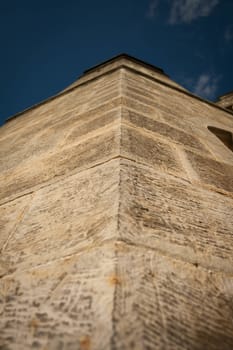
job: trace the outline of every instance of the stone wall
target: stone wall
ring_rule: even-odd
[[[233,343],[233,167],[233,154],[207,127],[211,126],[233,132],[233,115],[215,105],[195,97],[155,70],[124,56],[116,59],[90,72],[61,94],[11,120],[0,129],[0,250],[0,348],[5,350],[50,349],[76,350],[133,349],[233,349]]]

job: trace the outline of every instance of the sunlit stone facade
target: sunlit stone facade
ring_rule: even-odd
[[[13,350],[45,349],[49,350],[172,349],[214,349],[218,350],[233,349],[233,152],[214,130],[222,130],[233,135],[233,114],[219,106],[196,97],[170,79],[162,70],[126,55],[121,55],[87,71],[72,85],[58,95],[12,118],[0,128],[0,349]]]

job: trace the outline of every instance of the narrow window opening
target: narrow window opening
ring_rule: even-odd
[[[231,132],[214,127],[208,126],[208,130],[209,130],[224,143],[224,145],[230,149],[233,153],[233,136]]]

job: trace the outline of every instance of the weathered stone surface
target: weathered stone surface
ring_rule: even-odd
[[[131,244],[144,246],[146,248],[153,248],[170,255],[195,264],[202,265],[206,268],[222,270],[228,273],[233,273],[233,237],[232,233],[233,223],[233,200],[211,191],[201,189],[177,178],[164,174],[158,169],[138,164],[131,161],[121,160],[121,166],[120,209],[119,213],[120,231],[120,237],[125,241]]]
[[[120,90],[120,83],[121,79],[119,71],[117,71],[99,78],[98,80],[92,81],[88,84],[83,85],[78,88],[63,94],[57,96],[53,99],[50,99],[39,105],[22,113],[18,119],[18,117],[14,118],[0,129],[0,138],[8,136],[10,132],[19,132],[24,133],[25,129],[29,131],[29,129],[34,130],[43,130],[44,132],[45,127],[49,127],[59,122],[63,122],[71,119],[74,121],[82,114],[87,113],[91,114],[95,113],[90,106],[90,102],[94,109],[99,108],[103,111],[106,110],[106,104],[108,104],[108,111],[115,99],[106,99],[106,97],[109,93],[109,88],[111,93],[114,91],[118,97],[119,96]]]
[[[3,161],[6,153],[8,156],[8,162],[1,162],[0,167],[1,172],[11,169],[25,161],[31,157],[43,157],[48,153],[56,153],[58,148],[64,148],[65,145],[71,145],[81,141],[81,137],[90,136],[90,134],[106,126],[110,126],[116,122],[119,117],[119,110],[115,109],[109,112],[105,112],[98,109],[91,113],[85,113],[79,116],[78,120],[73,118],[65,118],[64,121],[54,123],[44,130],[38,129],[35,125],[34,129],[30,128],[27,131],[27,125],[21,134],[15,133],[1,140],[0,141],[0,156]],[[26,143],[25,140],[29,140]]]
[[[145,113],[164,121],[175,127],[178,127],[185,131],[193,133],[193,129],[195,129],[195,136],[201,135],[207,131],[207,136],[209,134],[205,127],[212,124],[214,126],[224,128],[224,127],[232,129],[232,113],[227,113],[220,109],[203,101],[193,98],[186,94],[176,90],[172,90],[171,87],[160,84],[156,81],[132,73],[132,72],[125,70],[123,84],[124,88],[125,104],[129,107],[137,112]]]
[[[208,150],[204,146],[196,137],[189,133],[186,133],[179,129],[173,127],[166,123],[163,123],[153,119],[136,113],[129,110],[125,110],[124,116],[124,120],[125,120],[138,129],[141,128],[151,133],[156,136],[169,141],[180,144],[189,148],[194,148],[195,150],[203,152],[209,154]]]
[[[226,349],[230,350],[233,345],[232,321],[233,283],[232,276],[222,275],[179,260],[173,259],[165,255],[160,255],[156,250],[146,249],[140,246],[134,247],[130,245],[120,244],[118,248],[117,257],[118,264],[117,273],[120,282],[116,286],[114,314],[113,318],[115,325],[113,338],[114,344],[113,349],[193,349],[198,350],[203,349]]]
[[[95,167],[87,171],[80,172],[50,185],[44,187],[34,192],[33,197],[29,195],[22,197],[26,206],[18,221],[15,220],[15,225],[14,229],[10,226],[8,230],[4,229],[5,233],[2,237],[4,248],[4,253],[2,257],[4,264],[8,264],[12,270],[24,269],[49,262],[75,253],[88,247],[92,247],[106,240],[116,239],[118,206],[119,160],[113,160],[100,167]],[[9,220],[9,205],[1,206],[2,207],[2,220],[5,221]],[[14,212],[19,206],[18,201],[11,201],[10,211]],[[6,208],[6,216],[4,209]]]
[[[176,153],[174,151],[170,146],[170,145],[160,140],[155,138],[151,135],[145,134],[138,129],[122,125],[121,140],[121,156],[128,158],[144,163],[152,165],[155,167],[159,168],[163,171],[173,172],[177,172],[181,171],[180,165],[177,159]]]
[[[201,181],[207,184],[215,187],[220,190],[227,191],[233,193],[233,163],[231,165],[211,159],[203,157],[194,153],[188,152],[188,157],[191,164],[199,176]]]
[[[56,149],[35,155],[28,156],[25,160],[20,162],[15,166],[3,172],[0,176],[0,198],[3,199],[13,194],[14,196],[52,179],[65,174],[78,168],[80,169],[87,168],[110,159],[119,154],[119,139],[120,135],[118,126],[115,124],[109,126],[109,121],[107,118],[102,120],[106,125],[106,127],[102,129],[99,124],[99,120],[98,119],[96,128],[101,130],[93,134],[86,132],[86,137],[75,137],[76,132],[79,136],[82,132],[85,132],[85,127],[81,127],[76,129],[72,129],[67,137],[69,141],[68,145],[64,140],[65,144],[57,147]],[[30,148],[27,148],[29,153]],[[117,118],[117,111],[116,113],[116,120]]]
[[[150,349],[231,350],[233,346],[233,218],[232,174],[233,164],[233,153],[209,130],[208,126],[233,132],[233,115],[217,106],[194,96],[172,81],[158,69],[123,55],[89,71],[59,95],[17,116],[0,128],[0,350],[65,350]]]
[[[15,350],[22,349],[50,349],[54,350],[61,349],[77,350],[102,349],[109,349],[112,335],[112,315],[115,285],[115,273],[114,250],[107,247],[94,249],[89,249],[81,254],[76,254],[65,258],[57,257],[56,261],[27,270],[12,274],[1,279],[0,284],[0,343],[1,349],[11,349]]]

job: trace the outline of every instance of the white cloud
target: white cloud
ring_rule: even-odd
[[[209,15],[214,8],[219,2],[219,0],[171,0],[172,3],[170,12],[169,21],[170,24],[181,23],[189,23],[194,20],[200,17],[204,17]]]
[[[233,39],[233,25],[232,25],[228,27],[227,27],[225,31],[224,37],[226,42],[228,42],[228,43],[232,41]]]
[[[153,18],[154,18],[156,13],[157,7],[158,9],[159,0],[150,0],[149,6],[146,14],[148,16],[146,17]]]
[[[194,93],[195,94],[204,98],[210,99],[214,97],[216,93],[218,86],[219,77],[208,75],[210,74],[205,73],[203,74],[201,74],[194,85],[193,91]]]

